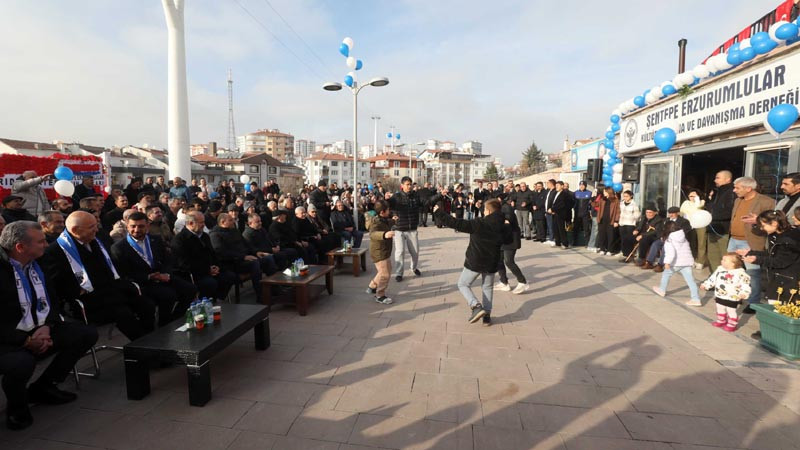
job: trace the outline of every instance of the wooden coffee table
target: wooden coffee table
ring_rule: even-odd
[[[328,264],[333,267],[337,258],[352,257],[353,275],[358,278],[361,271],[367,272],[366,258],[367,248],[352,248],[347,251],[343,251],[341,247],[340,249],[333,250],[327,253],[328,259]]]
[[[271,307],[272,301],[271,287],[275,285],[293,287],[295,291],[295,302],[299,315],[304,316],[307,314],[309,301],[310,297],[318,295],[321,291],[326,289],[329,295],[333,295],[333,278],[332,276],[333,266],[329,265],[309,265],[309,271],[308,275],[295,277],[287,276],[280,272],[274,274],[261,280],[262,292],[261,303]],[[320,278],[325,275],[325,285],[324,289],[320,289],[322,286],[310,284],[315,280]],[[312,293],[313,290],[317,291]]]

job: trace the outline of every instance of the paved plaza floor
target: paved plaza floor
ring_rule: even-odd
[[[688,292],[676,276],[666,300],[649,291],[660,276],[583,250],[562,250],[525,240],[516,258],[533,289],[524,295],[496,292],[492,327],[467,324],[468,309],[455,285],[463,263],[468,236],[430,227],[420,229],[422,278],[407,270],[405,281],[390,284],[391,307],[375,303],[363,290],[375,267],[357,279],[347,270],[335,276],[335,293],[312,302],[308,316],[300,317],[291,307],[276,309],[271,316],[272,345],[266,352],[255,351],[250,333],[212,360],[213,399],[203,408],[188,406],[185,369],[177,366],[152,372],[152,395],[141,401],[126,400],[122,359],[119,355],[106,356],[101,380],[83,380],[78,402],[61,407],[33,406],[34,426],[22,432],[0,431],[0,449],[332,449],[347,450],[385,448],[488,449],[687,450],[745,448],[774,450],[800,448],[800,367],[765,351],[747,336],[758,324],[752,316],[741,332],[730,334],[710,326],[712,295],[706,294],[703,309],[684,306]],[[243,299],[253,302],[253,291],[247,290]]]

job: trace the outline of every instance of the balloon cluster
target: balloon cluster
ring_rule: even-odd
[[[352,70],[344,78],[344,82],[347,86],[352,88],[356,80],[355,71],[361,70],[363,66],[363,62],[350,55],[355,43],[351,37],[345,37],[339,47],[339,51],[346,59],[346,66]]]
[[[620,116],[619,112],[615,110],[610,117],[611,124],[607,129],[605,135],[605,140],[599,144],[606,149],[602,157],[604,164],[602,179],[604,185],[612,187],[615,192],[619,192],[623,189],[622,182],[622,172],[623,166],[621,161],[618,157],[618,153],[614,146],[615,134],[620,128]]]
[[[399,133],[395,133],[394,136],[395,139],[398,140],[402,137],[400,135]],[[393,136],[394,135],[390,132],[391,133],[387,133],[387,138],[391,139]]]
[[[53,171],[53,175],[57,180],[53,187],[57,193],[65,197],[70,197],[74,194],[75,187],[72,181],[74,177],[74,172],[68,167],[64,166],[60,166]]]

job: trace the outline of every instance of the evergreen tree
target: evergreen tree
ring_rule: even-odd
[[[493,180],[491,181],[498,180],[498,177],[499,179],[497,168],[494,164],[490,164],[487,168],[484,174],[483,178],[487,180]]]
[[[538,173],[544,170],[545,166],[546,156],[533,141],[530,146],[523,152],[522,159],[520,163],[521,170],[525,175]]]

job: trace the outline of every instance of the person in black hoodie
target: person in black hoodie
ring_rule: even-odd
[[[417,230],[419,221],[419,214],[428,199],[421,199],[418,192],[412,190],[413,183],[410,177],[406,176],[401,179],[401,190],[394,194],[388,199],[393,215],[397,218],[393,244],[394,252],[394,258],[393,263],[396,282],[402,281],[404,270],[404,257],[407,250],[411,258],[411,269],[417,277],[422,275],[418,267],[419,245]]]
[[[513,238],[512,242],[503,245],[501,249],[503,252],[503,258],[498,264],[498,270],[499,280],[495,288],[502,291],[511,291],[506,272],[506,266],[513,273],[516,278],[518,283],[512,292],[515,294],[522,294],[529,288],[526,279],[515,262],[515,255],[517,250],[521,248],[521,242],[522,232],[519,226],[515,212],[515,208],[506,202],[500,209],[506,223],[510,225]]]
[[[736,196],[733,190],[732,175],[730,171],[724,170],[717,173],[714,180],[716,189],[709,192],[709,198],[705,205],[705,209],[712,214],[712,221],[707,227],[707,249],[709,266],[712,273],[716,270],[722,258],[727,252],[733,207]]]
[[[798,295],[789,293],[793,289],[797,289],[800,272],[800,229],[792,228],[782,210],[768,210],[759,214],[757,223],[764,232],[768,234],[766,248],[763,252],[747,249],[742,249],[735,251],[744,258],[745,262],[759,265],[767,271],[767,280],[766,297],[771,305],[779,301],[786,302],[792,295],[796,299],[800,299]]]
[[[457,284],[460,291],[465,298],[472,311],[467,322],[474,323],[481,319],[486,327],[492,324],[490,316],[492,307],[494,276],[501,261],[501,247],[505,244],[510,244],[513,240],[511,228],[505,221],[501,211],[500,201],[496,199],[489,199],[484,206],[484,217],[470,221],[457,219],[445,214],[438,203],[433,209],[437,219],[445,226],[471,235],[462,272]],[[481,276],[482,300],[480,303],[471,290],[471,285],[479,276]]]
[[[236,227],[236,222],[231,216],[224,214],[219,216],[218,223],[209,234],[211,243],[223,269],[230,270],[239,274],[249,274],[252,285],[257,299],[261,299],[261,277],[263,272],[270,275],[278,271],[277,267],[271,255],[253,250],[245,241]]]

